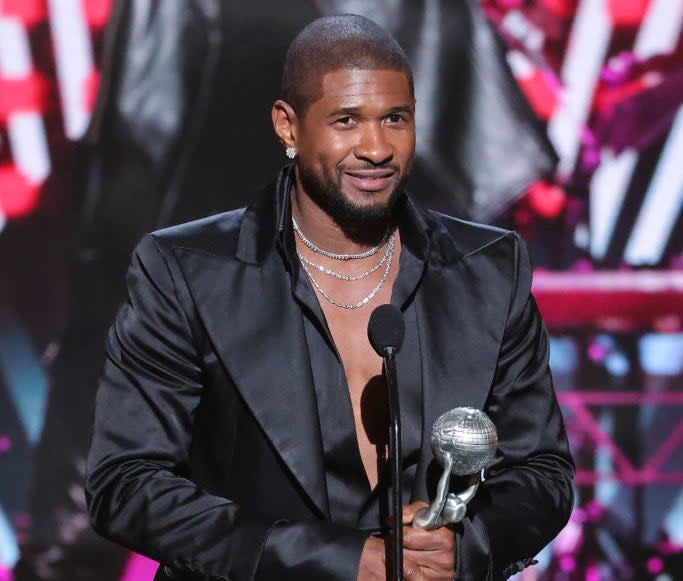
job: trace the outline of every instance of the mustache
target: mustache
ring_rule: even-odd
[[[345,172],[358,172],[375,170],[393,171],[391,172],[397,173],[400,171],[400,167],[394,163],[376,164],[369,163],[365,163],[357,166],[344,166],[340,167],[340,171]]]

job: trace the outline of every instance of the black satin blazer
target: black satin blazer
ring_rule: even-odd
[[[88,463],[86,491],[92,524],[102,535],[163,563],[156,579],[273,579],[354,581],[366,533],[331,522],[326,494],[320,430],[300,307],[292,299],[292,279],[300,271],[284,257],[275,241],[289,225],[289,173],[285,169],[276,183],[256,205],[146,235],[136,249],[128,275],[129,301],[120,311],[108,337],[106,366],[97,397],[94,435]],[[500,440],[498,455],[457,533],[459,581],[500,579],[522,568],[564,525],[571,510],[573,466],[548,367],[548,340],[530,291],[530,268],[524,245],[514,233],[469,223],[418,209],[407,199],[406,209],[414,227],[424,233],[426,269],[415,299],[423,371],[422,452],[409,488],[411,498],[428,500],[427,475],[437,467],[428,444],[431,427],[440,413],[460,405],[485,409],[497,426]]]

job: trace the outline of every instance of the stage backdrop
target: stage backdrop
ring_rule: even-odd
[[[122,137],[115,130],[130,111],[120,108],[127,91],[160,92],[132,73],[132,48],[141,47],[162,60],[182,37],[177,26],[181,2],[86,0],[0,0],[0,579],[151,579],[153,564],[99,541],[89,530],[83,511],[82,474],[104,333],[123,292],[123,274],[130,249],[142,231],[247,203],[250,193],[269,180],[284,157],[269,127],[268,107],[278,91],[278,74],[287,44],[301,26],[322,13],[357,12],[372,17],[395,34],[407,50],[415,68],[418,103],[418,170],[412,184],[426,205],[519,230],[527,240],[536,267],[534,291],[552,335],[551,363],[578,467],[576,509],[567,527],[520,579],[569,580],[683,580],[683,446],[683,40],[683,0],[483,0],[475,14],[463,0],[289,1],[284,15],[281,2],[224,2],[205,39],[223,38],[220,52],[201,44],[182,80],[189,86],[173,85],[199,101],[204,121],[191,125],[190,114],[173,117],[160,107],[139,118],[176,131],[165,143],[154,131]],[[503,183],[509,164],[496,163],[485,179],[473,176],[460,149],[476,143],[458,141],[465,80],[486,83],[483,65],[466,74],[461,63],[472,42],[491,42],[471,16],[485,16],[504,48],[504,61],[538,120],[509,159],[535,154],[525,171]],[[494,95],[485,101],[488,116],[503,120],[511,105]],[[476,155],[494,161],[502,143],[482,136]],[[529,150],[533,130],[554,146],[558,159],[554,171],[541,143]],[[151,28],[135,27],[137,21],[161,27],[166,44],[150,48]],[[125,182],[128,168],[136,165],[149,180]],[[207,74],[222,81],[211,84],[212,98],[203,97]],[[117,179],[128,187],[113,190]]]

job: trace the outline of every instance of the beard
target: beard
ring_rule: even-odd
[[[336,182],[330,181],[323,181],[305,167],[299,163],[298,173],[303,189],[315,204],[319,206],[342,230],[349,239],[358,243],[374,245],[384,239],[388,233],[396,227],[399,203],[402,198],[401,193],[407,176],[402,176],[392,191],[386,203],[366,206],[353,203],[344,193]]]

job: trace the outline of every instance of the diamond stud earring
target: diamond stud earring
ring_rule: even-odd
[[[286,156],[290,159],[294,159],[295,158],[297,153],[295,148],[293,147],[287,147],[285,151]]]

